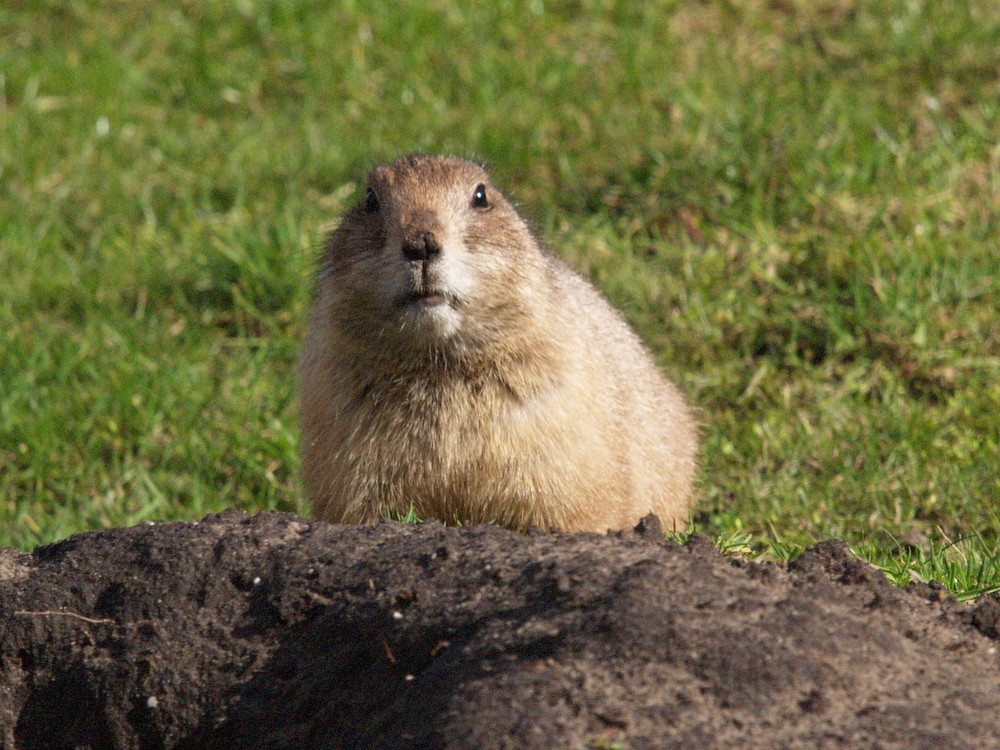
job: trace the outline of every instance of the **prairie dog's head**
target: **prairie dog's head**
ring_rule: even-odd
[[[373,170],[359,203],[349,211],[328,240],[320,274],[320,295],[326,294],[332,306],[334,321],[345,334],[391,345],[442,346],[476,346],[500,335],[533,303],[527,300],[539,289],[543,265],[540,252],[526,224],[492,184],[484,169],[474,163],[451,157],[409,156]]]

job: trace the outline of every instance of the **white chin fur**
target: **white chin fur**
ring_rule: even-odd
[[[427,307],[413,306],[405,311],[403,319],[403,326],[406,333],[412,336],[415,341],[431,344],[449,339],[460,331],[462,320],[462,314],[450,305],[445,303]]]

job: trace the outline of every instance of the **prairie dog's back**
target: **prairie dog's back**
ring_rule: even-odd
[[[662,376],[624,320],[589,283],[539,246],[526,225],[477,164],[449,157],[408,157],[372,171],[365,195],[330,236],[321,264],[301,365],[304,485],[318,517],[335,522],[364,523],[409,512],[450,522],[494,522],[518,529],[534,526],[597,531],[631,526],[651,510],[672,527],[685,523],[691,498],[696,455],[696,429],[680,394]]]

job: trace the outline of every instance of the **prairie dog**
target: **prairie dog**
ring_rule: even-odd
[[[697,455],[697,432],[691,413],[676,388],[659,373],[650,355],[623,319],[594,287],[536,241],[528,227],[479,165],[453,157],[409,156],[372,170],[365,193],[328,238],[319,267],[300,369],[304,485],[317,519],[359,525],[408,514],[451,522],[490,522],[518,530],[534,527],[600,532],[631,527],[651,511],[670,529],[686,524]]]

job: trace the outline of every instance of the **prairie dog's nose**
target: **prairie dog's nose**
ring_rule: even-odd
[[[425,261],[433,259],[441,253],[442,248],[434,233],[429,231],[424,231],[415,234],[409,237],[405,238],[402,244],[402,252],[405,258],[410,261]]]

